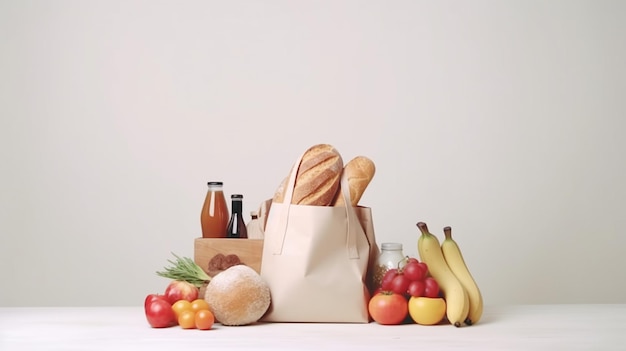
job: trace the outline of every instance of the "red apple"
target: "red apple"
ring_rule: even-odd
[[[164,294],[168,302],[172,304],[180,300],[186,300],[191,302],[198,298],[199,293],[199,289],[191,283],[184,281],[175,280],[171,282],[167,287]]]
[[[170,302],[166,299],[165,295],[157,294],[151,294],[147,295],[144,303],[144,307],[147,308],[148,306],[148,305],[157,300],[163,300],[169,303]]]
[[[144,304],[145,313],[147,320],[151,327],[156,328],[164,328],[176,325],[177,321],[176,316],[172,308],[171,304],[167,301],[163,295],[150,294],[146,298]]]

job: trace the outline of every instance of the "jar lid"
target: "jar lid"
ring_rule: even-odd
[[[402,250],[403,246],[402,247],[402,243],[392,243],[386,242],[388,243],[382,243],[381,245],[381,249],[384,250]]]

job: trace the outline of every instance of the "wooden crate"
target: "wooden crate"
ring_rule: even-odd
[[[205,272],[209,273],[208,269],[209,261],[216,255],[220,253],[224,255],[234,254],[238,256],[242,263],[252,268],[258,273],[260,273],[262,252],[263,244],[263,240],[257,239],[242,239],[212,238],[196,238],[194,244],[194,262],[200,266]]]

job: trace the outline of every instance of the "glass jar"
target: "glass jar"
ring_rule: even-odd
[[[401,243],[381,243],[381,251],[377,261],[377,264],[374,271],[373,280],[374,289],[380,288],[381,281],[386,272],[390,269],[395,268],[397,269],[401,263],[405,259],[405,255],[403,253],[403,247]]]

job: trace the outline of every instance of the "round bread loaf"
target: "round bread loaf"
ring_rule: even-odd
[[[251,324],[257,321],[262,317],[269,307],[270,303],[270,292],[269,288],[258,273],[251,268],[245,265],[236,265],[225,270],[214,276],[206,287],[205,298],[216,319],[223,325],[234,326]]]

